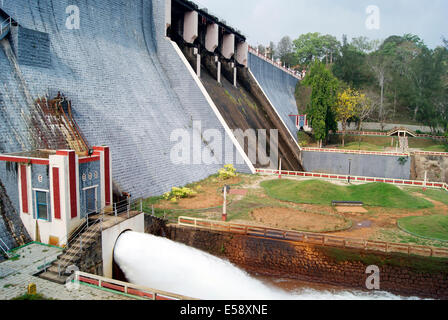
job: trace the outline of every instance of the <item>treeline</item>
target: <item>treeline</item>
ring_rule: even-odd
[[[365,37],[354,38],[350,42],[345,35],[341,43],[334,36],[315,33],[307,33],[294,40],[284,36],[276,46],[271,42],[269,49],[260,46],[259,50],[266,53],[289,67],[300,71],[307,70],[307,77],[315,77],[312,73],[313,66],[322,72],[314,63],[320,62],[337,81],[336,85],[332,83],[327,94],[333,93],[335,85],[337,88],[334,97],[325,99],[331,100],[330,112],[338,121],[357,122],[360,126],[364,120],[376,121],[382,124],[394,121],[405,123],[419,123],[430,127],[434,133],[440,131],[448,133],[448,41],[444,38],[439,46],[432,50],[417,35],[392,36],[383,41],[369,39]],[[297,94],[299,111],[309,113],[313,111],[312,79],[305,79],[298,87]],[[311,118],[322,120],[329,114],[319,116],[311,114]],[[316,124],[312,123],[315,129]]]

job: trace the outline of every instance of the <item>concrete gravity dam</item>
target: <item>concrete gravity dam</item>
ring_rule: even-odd
[[[114,195],[128,194],[138,198],[160,195],[175,186],[182,186],[205,178],[215,173],[226,164],[234,164],[239,172],[254,173],[256,167],[263,167],[258,158],[248,159],[254,150],[235,135],[233,130],[266,130],[268,149],[273,129],[278,131],[279,154],[263,154],[275,160],[275,168],[281,158],[284,170],[302,170],[300,148],[296,141],[296,130],[289,114],[295,114],[292,88],[298,80],[250,52],[245,37],[189,1],[149,0],[113,1],[61,1],[45,0],[37,2],[19,0],[2,2],[0,12],[2,31],[0,39],[0,154],[18,154],[35,150],[71,149],[80,154],[93,154],[92,146],[108,146],[111,151],[111,176]],[[29,236],[16,213],[21,211],[16,179],[20,177],[18,164],[0,161],[1,212],[0,229],[2,238],[10,248],[23,243]],[[183,162],[172,162],[172,155],[175,144],[183,146]],[[172,133],[177,131],[190,134],[191,141],[180,140]],[[209,161],[195,161],[198,153]],[[206,136],[207,129],[216,134],[213,138]]]

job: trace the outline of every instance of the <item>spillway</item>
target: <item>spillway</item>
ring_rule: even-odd
[[[289,292],[273,287],[253,278],[247,273],[226,261],[196,249],[162,238],[147,234],[136,233],[130,231],[121,235],[116,244],[114,251],[115,262],[119,265],[129,282],[144,286],[195,298],[209,300],[398,300],[404,298],[385,292],[337,291],[320,291],[310,288],[306,288]]]

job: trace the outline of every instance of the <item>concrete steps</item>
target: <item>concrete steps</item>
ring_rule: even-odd
[[[99,225],[95,225],[90,227],[71,242],[70,246],[64,250],[64,252],[59,256],[57,260],[52,263],[50,267],[49,266],[45,272],[39,275],[40,278],[60,284],[65,284],[67,279],[70,275],[65,273],[66,269],[71,266],[78,266],[82,258],[83,253],[89,249],[97,240],[100,235],[101,229],[97,226]]]

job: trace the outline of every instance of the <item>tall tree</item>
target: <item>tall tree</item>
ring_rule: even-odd
[[[330,130],[336,131],[337,125],[334,107],[337,99],[338,81],[331,72],[321,61],[316,60],[312,66],[303,83],[307,86],[310,86],[312,90],[310,102],[308,109],[308,116],[314,131],[314,136],[319,142],[320,147],[322,147],[322,143],[328,136]]]
[[[350,44],[345,40],[340,52],[342,53],[336,58],[335,62],[332,67],[332,71],[336,77],[355,89],[360,89],[366,86],[371,84],[371,80],[372,76],[370,71],[367,65],[367,55],[356,48],[354,45]]]
[[[294,49],[292,41],[289,36],[284,36],[279,42],[277,46],[276,57],[280,59],[282,63],[287,65],[292,66],[295,64],[294,57]]]
[[[354,118],[357,114],[357,107],[361,102],[361,101],[365,99],[365,95],[360,94],[358,91],[349,88],[337,94],[336,113],[336,119],[342,123],[342,129],[343,133],[342,138],[342,147],[346,146],[345,145],[345,137],[347,128],[347,124],[350,119]]]

